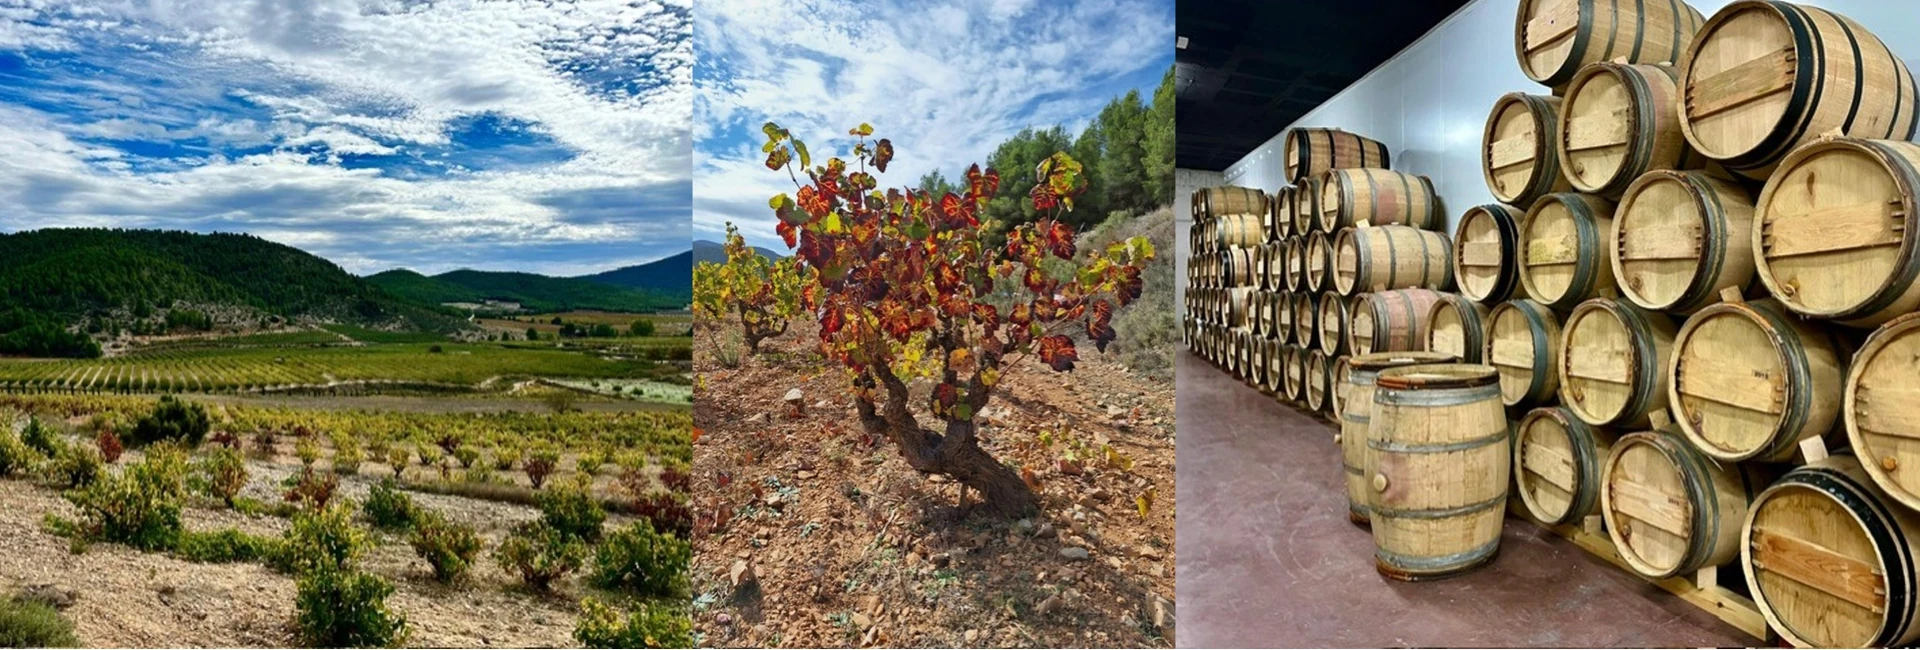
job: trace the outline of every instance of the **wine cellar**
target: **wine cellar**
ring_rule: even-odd
[[[1187,349],[1252,392],[1321,421],[1341,478],[1321,487],[1344,497],[1340,518],[1371,530],[1373,547],[1353,549],[1350,580],[1366,580],[1367,557],[1383,579],[1422,583],[1471,574],[1498,562],[1503,527],[1534,526],[1748,634],[1747,643],[1826,647],[1903,647],[1920,640],[1920,563],[1920,308],[1920,146],[1912,143],[1920,116],[1920,85],[1876,25],[1812,3],[1736,0],[1704,13],[1681,1],[1523,0],[1491,4],[1512,9],[1512,60],[1535,85],[1490,98],[1477,145],[1481,176],[1493,201],[1441,195],[1431,152],[1407,152],[1389,138],[1329,126],[1294,126],[1279,136],[1281,186],[1216,185],[1192,192],[1182,325]]]

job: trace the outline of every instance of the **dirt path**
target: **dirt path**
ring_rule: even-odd
[[[841,375],[804,361],[812,326],[795,323],[795,333],[765,344],[775,351],[730,370],[713,365],[710,354],[697,354],[704,387],[696,401],[695,422],[704,433],[695,446],[696,500],[699,516],[732,515],[720,533],[695,537],[695,627],[715,646],[1137,647],[1171,645],[1174,521],[1173,386],[1147,382],[1087,350],[1077,371],[1058,375],[1034,363],[1016,370],[986,412],[982,446],[1006,463],[1035,469],[1042,483],[1043,510],[1036,518],[1012,522],[977,516],[957,506],[958,486],[911,471],[888,442],[868,440],[854,421]],[[1093,459],[1102,442],[1134,461],[1130,471],[1100,466]],[[805,394],[806,415],[789,418],[781,398],[796,386]],[[1061,472],[1057,460],[1076,446],[1086,468],[1078,476]],[[751,566],[758,585],[734,589],[731,573],[739,565]],[[1159,495],[1143,518],[1134,501],[1150,488]]]

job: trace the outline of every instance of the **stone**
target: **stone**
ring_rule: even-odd
[[[1090,550],[1080,547],[1065,547],[1060,550],[1060,555],[1065,558],[1072,560],[1086,560],[1090,558]]]
[[[976,629],[969,629],[965,631],[963,636],[966,642],[970,644],[977,642],[979,635],[979,631]]]
[[[1036,612],[1043,616],[1050,614],[1060,609],[1064,604],[1061,594],[1055,594],[1043,600],[1036,608]]]
[[[729,613],[721,612],[715,616],[715,624],[722,626],[731,626],[733,619]]]
[[[1147,545],[1141,545],[1135,548],[1136,554],[1141,557],[1152,560],[1158,560],[1164,556],[1159,550]]]
[[[825,399],[817,401],[813,406],[815,409],[822,410],[828,409],[832,406],[829,400],[823,400]]]
[[[1156,594],[1150,594],[1150,609],[1155,627],[1165,630],[1172,630],[1176,624],[1175,607],[1173,601]]]
[[[796,387],[786,392],[783,400],[790,404],[797,405],[803,402],[804,398],[802,390]]]
[[[28,586],[20,590],[17,595],[20,600],[36,602],[43,604],[58,610],[64,610],[72,606],[77,600],[79,596],[77,590],[63,589],[57,585],[49,583],[42,583]]]
[[[756,582],[757,576],[751,563],[743,559],[735,561],[729,573],[729,580],[732,587],[736,590]]]
[[[767,416],[763,413],[756,413],[745,420],[745,424],[756,424],[764,422]]]
[[[851,620],[856,627],[861,630],[866,630],[872,627],[873,623],[872,618],[863,613],[856,612],[851,615]]]

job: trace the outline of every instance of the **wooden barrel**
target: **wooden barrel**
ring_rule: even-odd
[[[1348,301],[1336,295],[1326,294],[1319,302],[1316,324],[1318,349],[1328,355],[1342,355],[1348,352],[1347,345],[1351,318]]]
[[[1285,395],[1288,400],[1297,403],[1304,403],[1305,397],[1305,348],[1298,345],[1287,345],[1283,354],[1284,366],[1284,377],[1283,381]]]
[[[1284,350],[1285,344],[1278,340],[1268,340],[1263,345],[1267,362],[1264,372],[1263,389],[1267,394],[1278,396],[1284,391]]]
[[[1314,227],[1320,212],[1320,201],[1325,179],[1323,174],[1317,174],[1299,182],[1293,197],[1295,202],[1291,215],[1293,235],[1300,236],[1308,234]]]
[[[1873,480],[1892,497],[1909,508],[1920,509],[1920,442],[1920,383],[1915,380],[1920,374],[1920,314],[1910,314],[1888,322],[1871,334],[1854,357],[1847,373],[1842,405],[1843,418],[1850,446],[1862,460]]]
[[[1497,552],[1507,502],[1511,456],[1510,439],[1494,368],[1467,364],[1431,364],[1382,370],[1376,380],[1364,468],[1373,489],[1369,504],[1378,571],[1389,578],[1404,580],[1432,579],[1461,574],[1491,562]]]
[[[1349,296],[1362,292],[1405,288],[1450,289],[1452,284],[1451,243],[1445,234],[1404,226],[1383,226],[1342,230],[1333,242],[1333,286],[1338,293]]]
[[[1754,261],[1752,239],[1753,202],[1750,193],[1733,183],[1698,171],[1655,170],[1632,182],[1617,208],[1611,234],[1610,263],[1623,297],[1649,310],[1690,313],[1718,300],[1720,291],[1729,286],[1745,289],[1753,283]]]
[[[1515,92],[1503,96],[1496,101],[1485,125],[1480,156],[1484,177],[1493,196],[1502,203],[1525,207],[1546,194],[1567,191],[1571,188],[1554,151],[1559,135],[1562,100],[1556,97]]]
[[[1619,554],[1634,572],[1653,578],[1664,578],[1693,572],[1706,567],[1723,565],[1738,557],[1741,526],[1751,497],[1766,485],[1754,464],[1720,465],[1713,462],[1670,430],[1640,431],[1619,437],[1603,469],[1602,511],[1608,532]]]
[[[1293,187],[1284,187],[1278,192],[1269,196],[1266,223],[1269,234],[1269,240],[1278,240],[1293,235],[1292,231]]]
[[[1344,390],[1337,396],[1340,403],[1340,431],[1337,439],[1342,451],[1343,475],[1348,499],[1349,519],[1357,523],[1368,523],[1370,491],[1368,475],[1364,473],[1369,424],[1372,411],[1375,378],[1380,371],[1397,367],[1421,364],[1448,363],[1457,360],[1442,354],[1423,352],[1393,352],[1350,356],[1334,372]]]
[[[1507,204],[1486,204],[1471,208],[1463,215],[1456,230],[1452,259],[1453,271],[1460,293],[1475,301],[1491,305],[1526,296],[1518,274],[1518,234],[1525,212]]]
[[[1453,293],[1439,293],[1437,301],[1432,304],[1427,319],[1428,335],[1423,349],[1451,354],[1468,363],[1481,363],[1486,339],[1485,327],[1489,311],[1489,307]]]
[[[1344,355],[1328,358],[1329,404],[1329,415],[1337,418],[1341,414],[1345,412],[1345,400],[1348,393],[1348,380],[1351,372],[1347,362],[1349,356]],[[1339,444],[1339,433],[1335,434],[1335,443]]]
[[[1332,267],[1332,252],[1331,239],[1326,233],[1313,232],[1304,241],[1304,266],[1305,280],[1304,291],[1323,292],[1331,289],[1331,279],[1329,271]]]
[[[1775,301],[1740,302],[1736,300],[1712,305],[1688,319],[1673,341],[1673,352],[1667,368],[1668,400],[1679,428],[1696,447],[1709,456],[1724,461],[1787,461],[1795,457],[1800,442],[1836,431],[1849,345],[1829,330],[1793,317]]]
[[[1273,323],[1273,337],[1284,343],[1292,343],[1294,330],[1292,304],[1294,293],[1286,291],[1274,293],[1274,299],[1270,305]]]
[[[1516,51],[1522,71],[1531,79],[1553,88],[1565,86],[1585,64],[1625,57],[1630,63],[1678,61],[1705,20],[1695,9],[1677,0],[1667,2],[1636,0],[1521,0],[1515,30]]]
[[[1286,274],[1288,281],[1288,288],[1293,291],[1306,291],[1306,277],[1305,273],[1306,245],[1304,236],[1296,235],[1288,239],[1286,266]]]
[[[1283,153],[1287,181],[1297,184],[1335,169],[1372,168],[1390,168],[1389,152],[1382,143],[1353,133],[1327,128],[1294,128],[1287,132]]]
[[[1668,315],[1645,310],[1623,300],[1598,298],[1580,304],[1564,322],[1561,361],[1558,368],[1561,401],[1581,419],[1596,426],[1645,427],[1650,412],[1665,411],[1668,403],[1667,369],[1677,327]]]
[[[1692,151],[1679,127],[1677,73],[1673,66],[1661,64],[1627,64],[1600,62],[1582,68],[1568,88],[1554,150],[1574,190],[1617,199],[1636,178],[1652,170],[1696,169],[1706,165],[1706,159]]]
[[[1263,249],[1263,256],[1265,260],[1263,284],[1270,291],[1287,291],[1285,271],[1285,256],[1286,252],[1284,240],[1275,240],[1267,244]]]
[[[1303,369],[1305,374],[1305,402],[1309,409],[1315,412],[1325,411],[1328,404],[1329,369],[1327,357],[1316,348],[1310,348],[1304,355]]]
[[[1234,186],[1215,186],[1200,189],[1196,194],[1196,219],[1203,218],[1216,220],[1229,215],[1262,215],[1266,210],[1266,194],[1257,188]]]
[[[1528,295],[1554,309],[1567,310],[1589,298],[1615,295],[1617,289],[1607,251],[1615,204],[1603,198],[1577,193],[1559,193],[1545,196],[1528,211],[1520,228],[1519,274]]]
[[[1225,326],[1237,329],[1247,327],[1251,302],[1251,297],[1255,290],[1249,287],[1233,287],[1225,290]]]
[[[1482,358],[1500,372],[1503,402],[1510,408],[1524,409],[1543,404],[1557,394],[1559,383],[1557,371],[1562,353],[1562,330],[1559,319],[1549,308],[1535,301],[1522,299],[1499,304],[1491,309],[1488,316],[1486,348]]]
[[[1237,287],[1258,287],[1259,279],[1257,275],[1254,253],[1257,249],[1233,247],[1221,252],[1224,286]]]
[[[1411,351],[1423,348],[1427,340],[1428,321],[1434,304],[1440,300],[1440,293],[1425,289],[1402,289],[1369,293],[1359,308],[1353,310],[1349,327],[1348,347],[1354,354],[1368,354],[1376,352]]]
[[[1304,347],[1315,347],[1317,307],[1318,294],[1307,292],[1299,292],[1292,295],[1292,300],[1289,307],[1292,311],[1293,339],[1295,343]]]
[[[1756,202],[1755,220],[1759,222],[1752,232],[1758,274],[1771,293],[1796,313],[1862,327],[1876,326],[1920,307],[1920,211],[1915,199],[1920,187],[1920,144],[1839,138],[1802,147],[1785,159]]]
[[[1771,0],[1740,0],[1726,5],[1707,22],[1681,61],[1680,79],[1687,96],[1681,113],[1683,131],[1693,148],[1732,171],[1754,179],[1767,179],[1781,159],[1794,149],[1832,132],[1863,138],[1911,140],[1915,132],[1916,104],[1920,104],[1914,78],[1902,60],[1862,25],[1826,9]]]
[[[1254,247],[1266,243],[1266,234],[1260,214],[1233,214],[1219,217],[1216,221],[1217,227],[1218,246],[1223,249]]]
[[[1437,196],[1428,177],[1381,169],[1341,169],[1329,173],[1321,191],[1320,212],[1316,217],[1320,232],[1333,233],[1365,222],[1374,226],[1399,225],[1425,229],[1436,229],[1444,226],[1444,217],[1440,214]]]
[[[1838,454],[1790,472],[1755,497],[1742,528],[1741,560],[1751,595],[1772,629],[1795,647],[1850,648],[1910,647],[1920,636],[1920,598],[1914,558],[1920,551],[1920,516],[1895,504],[1870,480],[1858,458]]]
[[[1616,438],[1610,431],[1593,427],[1580,420],[1564,407],[1553,406],[1533,409],[1526,414],[1515,429],[1513,465],[1517,488],[1528,511],[1535,519],[1550,525],[1574,524],[1597,512],[1600,500],[1601,469]]]

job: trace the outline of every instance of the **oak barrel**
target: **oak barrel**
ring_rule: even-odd
[[[1268,197],[1267,224],[1270,240],[1278,240],[1292,235],[1292,213],[1294,202],[1293,193],[1297,190],[1291,186],[1287,186]]]
[[[1613,202],[1597,196],[1574,193],[1556,193],[1542,198],[1528,211],[1520,228],[1519,274],[1528,295],[1554,309],[1567,310],[1589,298],[1613,295],[1617,290],[1607,250],[1615,207]]]
[[[1482,359],[1499,370],[1503,402],[1510,408],[1529,408],[1545,403],[1558,393],[1559,381],[1557,371],[1562,352],[1562,330],[1558,316],[1544,305],[1532,300],[1522,299],[1499,304],[1491,309],[1488,316],[1486,350]]]
[[[1316,413],[1326,410],[1328,403],[1329,369],[1327,357],[1316,348],[1309,348],[1304,356],[1305,390],[1305,401],[1308,408]]]
[[[1602,510],[1608,533],[1618,552],[1632,570],[1646,577],[1663,578],[1690,573],[1706,567],[1723,565],[1738,558],[1743,517],[1752,496],[1767,484],[1759,464],[1715,464],[1670,429],[1634,432],[1618,438],[1603,469]]]
[[[1570,82],[1582,65],[1624,57],[1631,63],[1678,61],[1704,20],[1700,13],[1679,0],[1520,0],[1515,29],[1516,54],[1523,72],[1531,79],[1550,87],[1560,87]]]
[[[1452,260],[1453,270],[1460,293],[1475,301],[1491,305],[1526,296],[1518,274],[1518,230],[1525,211],[1506,204],[1486,204],[1472,207],[1464,213],[1456,230]]]
[[[1320,212],[1316,217],[1318,231],[1332,233],[1364,223],[1374,226],[1399,225],[1425,229],[1436,229],[1444,226],[1444,217],[1440,214],[1438,200],[1430,179],[1426,177],[1383,169],[1341,169],[1328,173],[1321,191]]]
[[[1289,307],[1292,311],[1293,339],[1295,343],[1304,347],[1315,347],[1317,304],[1320,294],[1305,292],[1294,293]]]
[[[1465,363],[1481,363],[1482,355],[1485,346],[1487,317],[1490,311],[1488,307],[1454,293],[1439,293],[1437,301],[1432,304],[1427,321],[1428,336],[1422,349],[1451,354],[1462,359]]]
[[[1668,315],[1646,310],[1619,299],[1598,298],[1581,303],[1564,321],[1561,360],[1557,369],[1561,401],[1583,420],[1596,426],[1639,427],[1647,425],[1651,411],[1665,411],[1668,403],[1667,371],[1677,327]]]
[[[1560,405],[1530,410],[1516,427],[1513,463],[1517,488],[1528,511],[1535,519],[1549,525],[1576,524],[1588,516],[1596,514],[1600,501],[1602,465],[1609,456],[1616,436],[1606,429],[1591,427]]]
[[[1220,252],[1223,278],[1225,286],[1234,287],[1256,287],[1259,281],[1255,274],[1255,261],[1253,249],[1248,248],[1232,247]]]
[[[1679,126],[1677,72],[1671,65],[1598,62],[1582,68],[1568,88],[1554,150],[1574,190],[1617,199],[1640,175],[1653,170],[1698,169],[1708,162],[1692,150]]]
[[[1734,172],[1756,179],[1768,179],[1778,162],[1795,149],[1829,133],[1866,138],[1910,140],[1915,132],[1916,104],[1920,102],[1914,79],[1903,61],[1862,25],[1826,9],[1774,0],[1740,0],[1726,5],[1708,21],[1682,59],[1680,78],[1687,97],[1681,112],[1682,128],[1693,148]]]
[[[1304,180],[1299,181],[1293,196],[1294,206],[1291,213],[1292,231],[1293,236],[1303,236],[1312,231],[1320,213],[1320,201],[1325,179],[1324,173],[1314,175]]]
[[[1265,203],[1267,196],[1257,188],[1234,186],[1215,186],[1200,189],[1195,195],[1196,218],[1217,219],[1230,215],[1262,215],[1266,210]]]
[[[1294,343],[1293,335],[1294,327],[1292,304],[1294,294],[1288,290],[1274,293],[1274,299],[1270,305],[1273,323],[1273,337],[1284,343]]]
[[[1480,156],[1484,178],[1495,199],[1506,204],[1525,207],[1546,194],[1571,190],[1571,186],[1554,151],[1560,136],[1560,115],[1562,100],[1556,97],[1514,92],[1503,96],[1496,101],[1485,125]]]
[[[1700,451],[1721,461],[1787,461],[1794,458],[1801,441],[1835,432],[1844,382],[1849,345],[1829,329],[1793,317],[1774,300],[1751,302],[1724,302],[1707,307],[1688,319],[1675,338],[1667,370],[1668,398],[1677,426]]]
[[[1316,323],[1318,347],[1323,353],[1330,355],[1342,355],[1348,352],[1347,345],[1351,318],[1348,301],[1337,295],[1325,294],[1319,302]]]
[[[1346,397],[1348,393],[1348,382],[1351,371],[1347,362],[1348,356],[1343,354],[1328,359],[1329,372],[1329,414],[1336,418],[1345,411]],[[1336,432],[1335,443],[1339,444],[1339,434]]]
[[[1920,307],[1920,253],[1915,250],[1920,237],[1915,198],[1920,179],[1920,145],[1904,142],[1838,138],[1805,146],[1788,156],[1758,198],[1751,237],[1759,276],[1775,297],[1796,313],[1860,327],[1875,326]]]
[[[1364,467],[1370,418],[1373,408],[1374,380],[1380,371],[1397,367],[1421,364],[1449,363],[1457,360],[1442,354],[1425,352],[1392,352],[1349,356],[1334,373],[1345,390],[1337,395],[1341,404],[1339,442],[1342,452],[1343,474],[1349,506],[1349,519],[1357,523],[1369,522],[1368,506],[1370,495],[1369,479]]]
[[[1417,580],[1454,576],[1485,565],[1496,555],[1506,509],[1511,461],[1510,435],[1499,395],[1497,372],[1488,366],[1464,364],[1428,364],[1382,370],[1376,380],[1364,467],[1373,491],[1369,503],[1378,570],[1390,579]]]
[[[1266,243],[1266,234],[1262,222],[1262,217],[1257,214],[1233,214],[1219,217],[1216,221],[1217,231],[1217,246],[1222,249],[1257,246]]]
[[[1306,275],[1304,291],[1324,292],[1332,289],[1330,269],[1332,268],[1332,239],[1326,233],[1314,232],[1307,236],[1305,243],[1304,271]]]
[[[1375,352],[1409,351],[1422,349],[1427,341],[1428,324],[1433,305],[1440,300],[1440,293],[1425,289],[1401,289],[1369,293],[1351,314],[1348,347],[1354,354],[1367,354]]]
[[[1303,235],[1297,234],[1289,238],[1287,246],[1286,273],[1288,284],[1288,289],[1294,291],[1306,291],[1305,263],[1306,257],[1306,241]]]
[[[1870,335],[1854,357],[1847,373],[1842,405],[1842,412],[1850,446],[1862,460],[1873,480],[1893,498],[1909,508],[1920,509],[1920,446],[1920,379],[1920,324],[1920,314],[1910,314],[1888,322]]]
[[[1342,230],[1333,242],[1333,288],[1342,295],[1371,291],[1407,288],[1448,289],[1452,286],[1451,243],[1445,234],[1404,226],[1380,226]]]
[[[1386,168],[1390,166],[1389,153],[1382,143],[1353,133],[1329,128],[1295,128],[1288,131],[1283,149],[1286,180],[1297,184],[1306,179],[1318,176],[1332,170],[1358,168]]]
[[[1649,310],[1690,313],[1719,300],[1721,290],[1729,286],[1744,289],[1754,282],[1754,261],[1751,231],[1754,211],[1751,195],[1737,184],[1697,171],[1658,170],[1641,176],[1630,185],[1615,211],[1609,260],[1623,297]]]

